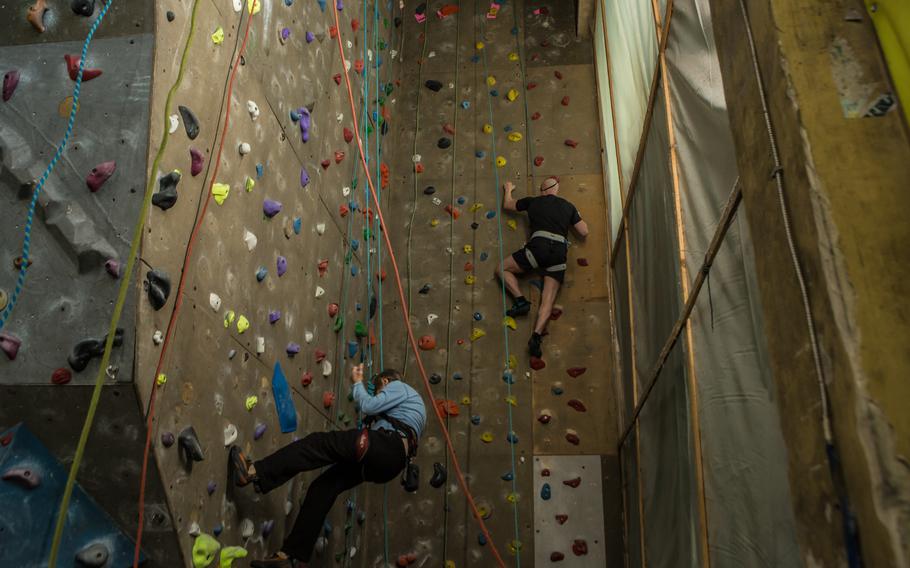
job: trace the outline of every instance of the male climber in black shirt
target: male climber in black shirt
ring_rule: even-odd
[[[559,191],[559,180],[554,177],[549,177],[541,183],[539,196],[521,198],[516,201],[512,196],[515,186],[510,182],[504,183],[503,209],[518,212],[526,211],[530,221],[531,237],[524,247],[504,259],[502,266],[497,268],[496,273],[514,299],[514,304],[506,313],[512,317],[526,315],[530,310],[531,304],[521,292],[516,275],[534,271],[543,275],[542,297],[534,330],[528,344],[530,354],[538,358],[542,356],[541,345],[542,336],[552,312],[557,294],[564,277],[567,266],[568,233],[571,228],[583,240],[588,234],[588,227],[573,204],[557,195]]]

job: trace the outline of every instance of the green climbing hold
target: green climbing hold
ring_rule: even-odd
[[[192,553],[193,557],[193,564],[195,568],[207,568],[214,560],[216,554],[221,547],[220,543],[213,537],[202,532],[195,540]]]
[[[219,568],[231,568],[234,560],[246,557],[248,553],[245,548],[238,546],[230,546],[221,550],[219,561]]]
[[[340,332],[344,325],[344,321],[343,316],[339,315],[336,318],[333,328],[333,331],[338,332]]]
[[[359,338],[365,338],[368,334],[365,326],[362,321],[358,320],[355,324],[355,335]]]

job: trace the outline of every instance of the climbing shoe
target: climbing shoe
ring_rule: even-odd
[[[229,454],[229,461],[234,484],[238,487],[243,487],[253,482],[254,484],[257,480],[255,476],[250,474],[250,463],[240,448],[236,445],[232,445]]]
[[[252,568],[296,568],[297,564],[289,557],[280,555],[276,553],[264,559],[252,561],[250,565]]]
[[[532,357],[538,358],[542,357],[542,351],[541,346],[542,336],[536,332],[532,334],[532,335],[528,343],[529,352]]]
[[[527,299],[522,296],[514,301],[513,305],[508,311],[507,309],[506,315],[512,317],[522,316],[528,314],[531,308],[531,303]]]

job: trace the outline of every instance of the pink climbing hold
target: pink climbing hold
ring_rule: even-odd
[[[78,76],[79,67],[81,62],[81,58],[75,55],[66,54],[64,56],[68,74],[72,81],[76,81]],[[83,69],[82,81],[86,82],[98,77],[103,73],[100,69],[88,68]]]
[[[190,148],[189,152],[191,157],[191,166],[190,170],[192,176],[196,176],[202,171],[204,163],[204,158],[201,152],[200,152],[194,148]]]
[[[317,364],[321,363],[326,359],[327,353],[321,349],[317,348],[316,348],[314,353],[315,357],[315,361]]]
[[[306,371],[302,376],[300,382],[303,387],[308,387],[312,383],[313,379],[313,375],[310,371]]]
[[[97,192],[108,179],[112,176],[116,169],[116,161],[108,161],[99,164],[93,168],[86,178],[86,184],[92,193]]]
[[[576,399],[572,399],[567,402],[570,407],[579,412],[587,412],[586,406],[585,406],[582,401]]]
[[[327,308],[328,314],[329,316],[334,318],[338,313],[339,311],[339,305],[336,303],[330,303]]]
[[[569,487],[576,488],[580,487],[581,481],[581,477],[577,477],[572,479],[566,480],[563,481],[563,484]]]
[[[14,93],[20,81],[20,72],[17,70],[11,70],[4,74],[2,92],[2,99],[5,103],[9,101]]]
[[[561,101],[561,105],[564,106],[568,106],[570,101],[570,97],[568,96],[564,96]]]
[[[354,136],[353,131],[346,127],[344,128],[343,129],[343,137],[346,143],[350,143],[353,139]]]
[[[336,164],[340,164],[344,159],[345,157],[345,153],[341,151],[335,151],[334,154],[334,159]]]
[[[0,349],[5,353],[9,360],[15,360],[21,345],[21,339],[14,335],[5,331],[0,332]]]
[[[110,259],[105,262],[105,269],[112,278],[118,279],[121,275],[122,266],[120,262],[114,259]]]
[[[567,522],[568,518],[568,515],[564,514],[555,514],[555,519],[559,525],[563,525]]]
[[[326,390],[323,394],[323,406],[327,409],[331,407],[334,403],[336,398],[334,393]]]
[[[535,166],[539,167],[543,164],[544,160],[544,157],[539,155],[534,158],[533,162]]]
[[[540,370],[546,367],[546,362],[542,359],[537,357],[531,356],[530,359],[530,367],[534,370]]]
[[[564,142],[565,145],[574,149],[578,146],[578,142],[572,139],[566,139]]]
[[[589,261],[585,258],[578,258],[577,261],[578,266],[582,267],[586,267],[589,266]]]
[[[588,549],[586,541],[582,539],[575,539],[572,547],[573,553],[577,556],[582,556],[587,555]]]
[[[17,483],[28,489],[33,489],[39,486],[41,481],[41,476],[34,470],[26,468],[15,468],[5,472],[2,477],[3,480]]]
[[[566,371],[569,376],[573,378],[576,378],[586,372],[586,367],[571,367]]]
[[[318,263],[317,267],[318,273],[320,277],[324,277],[327,272],[328,266],[328,259],[321,259]]]
[[[52,372],[51,379],[52,384],[58,385],[62,385],[66,384],[70,382],[72,378],[72,374],[70,370],[66,368],[59,368]]]

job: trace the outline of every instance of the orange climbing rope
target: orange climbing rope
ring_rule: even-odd
[[[395,254],[389,237],[380,204],[365,156],[355,107],[353,94],[341,37],[341,28],[336,5],[334,9],[335,27],[339,32],[336,36],[346,86],[360,159],[380,223],[381,233],[386,244],[395,279],[402,310],[402,315],[410,344],[415,357],[416,363],[436,417],[439,424],[455,469],[456,476],[477,522],[490,547],[497,564],[501,568],[505,568],[505,564],[485,524],[463,474],[447,428],[443,419],[436,410],[436,400],[433,395],[427,372],[423,364],[415,335],[411,326],[409,310],[405,297]]]
[[[211,188],[217,176],[226,137],[226,133],[230,123],[231,109],[230,103],[235,77],[248,40],[253,14],[249,13],[242,42],[230,74],[225,100],[227,101],[224,124],[221,133],[221,139],[215,159],[214,170],[209,181],[209,189],[206,193],[201,211],[193,227],[187,246],[178,286],[176,291],[174,307],[170,317],[153,379],[155,381],[161,372],[172,334],[181,307],[188,265],[192,254],[193,248],[212,196]],[[157,388],[153,383],[150,397],[146,428],[147,434],[144,449],[138,505],[138,523],[135,541],[133,568],[138,568],[139,564],[144,517],[144,503],[149,457],[153,426]]]

